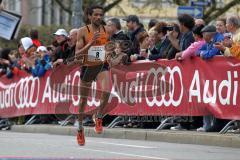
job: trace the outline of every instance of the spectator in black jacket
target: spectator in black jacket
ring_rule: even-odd
[[[64,62],[64,58],[65,59],[68,57],[69,53],[69,48],[68,43],[67,43],[69,38],[68,37],[68,33],[63,29],[59,29],[54,33],[55,37],[55,38],[57,42],[57,46],[54,52],[53,59],[52,57],[54,64],[53,62],[53,66],[55,66]]]
[[[127,26],[129,33],[128,32],[131,41],[132,41],[133,44],[131,53],[132,55],[137,54],[139,54],[140,47],[139,42],[137,36],[138,38],[139,33],[144,32],[145,32],[145,30],[143,26],[140,22],[138,17],[135,15],[129,15],[126,19],[122,19],[125,20],[127,22]]]
[[[121,31],[121,24],[119,19],[117,18],[111,18],[107,20],[106,25],[106,30],[110,37],[110,41],[126,40],[130,40],[130,39],[123,31],[122,29]]]
[[[107,20],[106,25],[106,30],[110,37],[110,41],[114,41],[112,42],[119,41],[127,41],[131,44],[129,44],[129,49],[124,52],[128,55],[129,58],[128,59],[130,62],[130,58],[132,50],[132,48],[131,50],[132,44],[129,37],[123,32],[124,31],[120,29],[122,28],[121,25],[120,20],[117,18],[111,18]]]
[[[171,42],[171,43],[177,50],[182,51],[188,48],[192,42],[193,43],[195,41],[193,35],[192,30],[195,25],[195,23],[194,18],[187,14],[183,14],[178,17],[178,19],[180,28],[180,32],[182,33],[180,40],[179,40],[173,36],[169,35],[168,38]]]

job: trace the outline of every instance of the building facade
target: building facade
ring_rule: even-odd
[[[39,25],[51,25],[53,24],[58,25],[62,24],[63,25],[69,25],[70,23],[70,16],[67,12],[63,11],[57,3],[53,0],[3,0],[4,7],[8,10],[22,15],[22,23],[25,24],[29,24],[38,26]],[[63,2],[65,1],[67,0],[63,0]]]

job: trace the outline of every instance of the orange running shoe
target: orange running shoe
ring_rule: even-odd
[[[85,144],[85,138],[84,133],[84,129],[80,129],[82,130],[78,130],[77,137],[77,141],[80,146],[86,145]]]
[[[96,118],[95,121],[95,131],[97,134],[101,134],[103,130],[102,123],[102,119],[100,118]]]

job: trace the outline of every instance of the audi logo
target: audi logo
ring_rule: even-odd
[[[183,87],[182,76],[180,68],[175,66],[172,70],[170,67],[163,68],[161,67],[154,69],[156,68],[151,68],[148,72],[148,74],[145,83],[145,94],[146,102],[148,106],[153,107],[154,105],[158,106],[158,107],[163,105],[166,106],[170,106],[171,104],[176,107],[176,106],[180,105],[183,95]],[[176,85],[174,80],[177,80],[177,76],[178,78],[181,86],[177,86],[178,90],[180,87],[180,94],[178,95],[178,99],[174,99],[174,95],[176,98],[175,89]],[[150,100],[149,96],[146,94],[147,88],[149,83],[151,83],[152,87],[152,95]],[[149,82],[151,76],[153,76],[153,81]],[[168,93],[169,98],[165,98]]]
[[[30,76],[30,77],[23,78],[19,81],[16,84],[14,92],[14,101],[15,105],[18,109],[26,107],[36,107],[36,106],[38,102],[39,93],[40,89],[40,83],[39,78]]]

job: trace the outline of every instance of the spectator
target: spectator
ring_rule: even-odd
[[[119,19],[117,18],[111,18],[107,20],[106,25],[106,30],[110,37],[110,41],[123,40],[130,40],[130,39],[123,31],[122,29],[121,31],[121,24]]]
[[[175,48],[173,44],[171,43],[169,43],[169,44],[165,51],[163,51],[163,57],[169,60],[175,58],[176,53],[180,51],[179,50]],[[173,23],[171,24],[172,30],[170,27],[170,31],[168,31],[167,37],[171,36],[175,38],[173,39],[175,39],[179,40],[181,36],[179,25],[175,23]]]
[[[33,43],[31,38],[27,37],[23,37],[25,38],[21,38],[19,47],[23,49],[22,52],[23,50],[23,55],[20,55],[24,57],[26,57],[24,56],[28,57],[32,56],[35,51],[36,51],[36,47]]]
[[[141,33],[140,32],[138,36],[138,40],[140,47],[140,48],[138,52],[141,54],[135,54],[130,56],[132,62],[133,62],[137,60],[142,60],[146,59],[147,56],[148,58],[148,54],[149,40],[149,36],[147,32],[142,32]]]
[[[7,79],[8,78],[11,78],[16,74],[18,73],[19,69],[20,66],[18,65],[17,58],[15,55],[16,52],[11,51],[11,50],[7,48],[3,50],[2,51],[0,57],[1,57],[0,61],[1,75],[6,74]]]
[[[240,53],[239,53],[238,49],[240,46],[240,21],[239,17],[235,16],[229,16],[231,17],[227,17],[226,24],[227,31],[231,33],[233,35],[227,36],[225,36],[223,43],[219,43],[215,45],[215,47],[222,51],[226,57],[231,56],[240,57]]]
[[[18,64],[20,56],[19,55],[17,51],[15,50],[14,50],[10,52],[9,55],[10,64],[10,68],[13,74],[13,75],[17,75],[19,73],[20,67],[19,62]]]
[[[204,59],[208,59],[211,58],[216,55],[220,55],[220,50],[216,48],[214,44],[221,42],[223,39],[224,38],[222,34],[218,32],[217,31],[215,26],[209,25],[211,26],[206,26],[202,29],[203,37],[206,43],[197,51],[197,54]],[[214,122],[214,117],[211,115],[206,115],[208,116],[203,116],[203,126],[197,129],[197,131],[208,131],[211,129]]]
[[[226,31],[226,19],[222,18],[218,18],[220,19],[217,19],[216,24],[216,29],[218,33],[224,34]]]
[[[127,26],[129,33],[130,40],[132,41],[133,45],[131,51],[132,56],[134,54],[139,54],[140,47],[139,44],[137,37],[138,37],[139,33],[146,31],[145,30],[142,26],[139,21],[139,18],[135,15],[129,15],[126,19],[122,19],[125,20],[127,22]]]
[[[54,33],[57,44],[57,46],[54,52],[53,59],[53,63],[54,61],[53,66],[55,66],[61,64],[64,62],[64,58],[65,60],[68,56],[69,52],[69,47],[67,42],[68,40],[68,33],[63,29],[59,29]]]
[[[10,64],[9,58],[8,56],[11,51],[10,49],[6,48],[2,50],[0,56],[0,76],[7,74],[8,74],[9,70],[9,66]]]
[[[151,19],[148,24],[148,31],[155,26],[158,22],[156,19]]]
[[[33,44],[37,47],[41,46],[41,43],[38,38],[38,31],[35,29],[31,29],[30,32],[30,37],[32,40]]]
[[[201,48],[203,45],[204,43],[205,45],[205,39],[204,41],[203,36],[201,30],[203,29],[204,25],[196,25],[193,29],[193,34],[195,41],[194,43],[193,43],[185,50],[176,54],[176,58],[177,60],[181,60],[185,59],[189,57],[196,56],[196,54],[197,50]]]
[[[30,69],[31,72],[34,77],[39,77],[43,76],[46,72],[48,70],[51,68],[52,68],[50,57],[48,53],[48,51],[46,47],[44,46],[40,46],[37,48],[37,52],[35,56],[37,56],[35,60],[35,62],[34,66],[31,66]]]
[[[36,48],[31,39],[32,38],[26,37],[23,38],[22,37],[18,46],[18,48],[21,58],[19,61],[19,66],[20,64],[21,69],[23,69],[27,71],[29,71],[29,67],[35,62],[29,57],[33,57],[32,56],[36,50]]]
[[[180,32],[181,30],[182,35],[179,41],[175,38],[173,37],[169,37],[169,39],[174,47],[179,50],[182,51],[183,51],[188,48],[191,44],[192,43],[194,42],[194,38],[192,33],[192,29],[195,25],[194,19],[189,15],[187,14],[183,14],[179,16],[178,19],[180,27]]]
[[[223,35],[217,32],[216,31],[216,27],[212,25],[209,26],[205,26],[202,30],[203,37],[206,43],[197,51],[197,55],[204,59],[209,59],[216,55],[220,55],[220,50],[213,46],[215,45],[213,44],[223,41],[224,38]]]
[[[202,19],[195,19],[195,25],[205,25],[205,21]]]
[[[167,36],[168,26],[167,28],[167,23],[163,22],[159,22],[154,28],[157,33],[158,33],[157,42],[159,44],[152,48],[152,46],[150,50],[149,60],[156,60],[162,58],[166,58],[166,55],[164,55],[164,52],[168,47],[170,43],[170,42]]]
[[[161,43],[161,41],[158,37],[158,33],[155,29],[155,27],[154,27],[150,29],[148,33],[149,37],[149,53],[155,53],[153,52],[157,53],[160,47]]]
[[[158,52],[159,52],[162,41],[163,34],[162,36],[160,28],[164,26],[167,26],[167,23],[163,22],[159,22],[157,25],[150,29],[148,33],[149,35],[149,53],[152,54],[158,54]]]
[[[107,56],[108,54],[107,60],[110,66],[111,67],[119,65],[126,65],[130,64],[128,58],[129,58],[127,54],[124,52],[127,50],[126,46],[128,45],[125,45],[125,41],[116,41],[111,43],[114,43],[114,47],[111,47],[113,44],[110,43],[105,46],[106,52],[108,52]]]
[[[74,28],[76,29],[72,29],[69,33],[69,39],[68,43],[69,49],[68,47],[69,51],[69,55],[68,53],[66,60],[63,62],[66,63],[73,61],[75,58],[75,50],[76,46],[77,38],[78,29]]]

